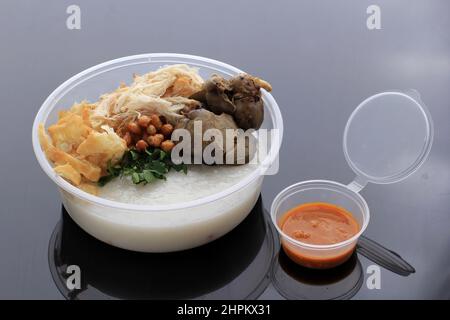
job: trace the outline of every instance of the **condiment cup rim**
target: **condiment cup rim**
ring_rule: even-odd
[[[275,198],[272,203],[270,211],[271,221],[282,238],[297,246],[309,249],[320,250],[338,249],[357,241],[358,239],[367,227],[370,220],[370,210],[364,198],[358,193],[350,189],[345,185],[334,181],[324,180],[308,180],[306,181],[298,182],[283,189]],[[279,206],[287,195],[289,195],[294,189],[298,189],[300,187],[304,187],[304,190],[311,189],[327,189],[327,187],[332,188],[333,191],[344,191],[349,194],[346,196],[352,196],[353,200],[357,201],[362,208],[364,217],[362,226],[358,232],[350,238],[344,241],[327,245],[321,245],[311,244],[299,241],[286,234],[277,223],[276,214]]]

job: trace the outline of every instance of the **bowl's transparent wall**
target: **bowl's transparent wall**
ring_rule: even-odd
[[[315,183],[313,184],[306,184],[292,190],[283,197],[282,201],[280,201],[277,212],[277,221],[289,210],[304,203],[317,202],[324,202],[339,206],[345,209],[351,213],[358,223],[361,228],[365,220],[365,214],[363,205],[356,198],[353,192],[344,187],[345,188],[338,187],[324,183]]]
[[[262,181],[262,176],[242,189],[218,200],[187,209],[153,212],[148,213],[117,209],[103,206],[83,200],[63,190],[61,192],[64,206],[71,216],[84,230],[98,239],[115,246],[136,251],[149,252],[167,252],[188,249],[207,243],[218,238],[236,227],[248,214],[256,203],[260,193]]]

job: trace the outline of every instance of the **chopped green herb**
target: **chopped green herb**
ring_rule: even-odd
[[[140,175],[136,172],[133,172],[131,176],[132,178],[133,183],[137,184],[140,183],[141,179]]]
[[[183,163],[181,164],[173,164],[172,167],[173,167],[175,171],[179,172],[182,171],[186,174],[187,174],[187,165]]]
[[[139,157],[139,153],[135,150],[131,150],[128,152],[130,152],[132,159],[133,160],[137,160]]]
[[[142,175],[144,179],[147,183],[149,183],[155,180],[156,179],[155,177],[150,170],[143,170],[143,174]]]
[[[130,176],[133,183],[138,184],[142,183],[145,184],[153,182],[158,179],[166,180],[166,175],[172,168],[178,172],[183,171],[186,175],[187,171],[187,166],[184,164],[174,164],[170,158],[170,153],[167,153],[158,148],[147,148],[144,153],[133,149],[126,151],[120,162],[114,165],[108,162],[107,174],[100,178],[98,182],[99,186],[103,186],[115,178],[125,176]]]

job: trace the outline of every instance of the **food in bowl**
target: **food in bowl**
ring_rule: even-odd
[[[143,75],[135,75],[130,86],[123,83],[114,92],[103,94],[97,102],[83,101],[75,104],[68,110],[60,111],[58,121],[45,129],[43,124],[39,124],[39,142],[47,157],[54,165],[54,171],[73,185],[89,193],[120,202],[143,204],[170,203],[194,200],[230,187],[251,172],[247,164],[254,155],[254,150],[250,146],[252,139],[245,138],[244,152],[239,155],[238,142],[243,133],[243,129],[258,129],[264,120],[264,107],[260,89],[271,90],[270,83],[247,74],[240,74],[228,79],[215,74],[205,82],[196,69],[183,64],[166,66]],[[190,174],[186,163],[175,163],[170,156],[180,142],[173,139],[175,133],[182,128],[194,136],[197,123],[201,124],[202,133],[209,129],[225,133],[229,129],[236,133],[232,144],[216,140],[201,141],[201,152],[213,145],[215,153],[223,151],[223,159],[233,158],[232,164],[242,164],[231,168],[215,167],[210,169],[203,163]],[[185,178],[177,177],[173,171],[184,172]],[[174,178],[174,182],[164,185],[161,181]],[[224,161],[216,161],[208,165],[222,165]],[[185,192],[185,184],[190,185],[189,192]],[[194,151],[195,144],[194,140],[189,146]],[[145,187],[156,182],[158,186]],[[105,184],[110,186],[103,191]]]
[[[198,56],[170,53],[147,53],[138,55],[124,57],[98,64],[71,77],[52,92],[43,103],[34,120],[32,134],[34,152],[41,167],[46,174],[58,188],[63,205],[73,220],[88,233],[98,239],[111,245],[130,250],[144,252],[168,252],[188,249],[202,245],[220,237],[236,227],[248,214],[256,203],[260,193],[264,175],[276,173],[276,162],[283,135],[283,122],[280,110],[273,96],[266,90],[260,90],[264,111],[263,123],[256,133],[261,134],[264,129],[277,134],[267,141],[267,156],[255,165],[246,164],[237,166],[226,165],[188,165],[187,175],[172,170],[166,174],[166,181],[157,179],[151,183],[134,184],[130,176],[113,178],[102,187],[98,186],[96,182],[90,182],[97,192],[97,196],[82,190],[55,172],[56,164],[47,157],[39,140],[39,129],[41,125],[46,128],[58,122],[58,112],[65,110],[76,101],[97,101],[99,96],[106,92],[114,91],[120,81],[128,79],[134,74],[146,75],[150,70],[158,70],[169,65],[182,64],[198,70],[198,74],[203,79],[210,79],[215,73],[229,80],[245,72],[222,62]],[[202,187],[202,194],[187,182],[191,174],[195,174],[208,176],[201,166],[214,172],[223,171],[223,175],[217,173],[222,179],[235,177],[235,181],[225,181],[225,184],[208,181],[210,191]],[[143,203],[138,199],[144,192],[134,192],[132,188],[155,189],[160,187],[166,190],[160,192],[159,202]],[[127,202],[113,194],[104,196],[110,187],[116,191],[132,195]],[[175,191],[163,187],[175,182],[175,178],[183,181],[183,185],[177,183],[178,190],[183,189],[176,196],[168,191]],[[241,175],[224,172],[248,168],[248,173]],[[145,196],[158,195],[156,190],[147,190]],[[119,186],[112,187],[116,183],[124,183],[129,193]],[[212,118],[208,113],[202,111],[201,116]],[[187,131],[192,123],[187,119]],[[222,115],[218,120],[230,117]],[[256,106],[260,104],[255,98]],[[230,114],[234,121],[235,115]]]

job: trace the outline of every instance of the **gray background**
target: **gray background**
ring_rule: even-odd
[[[416,267],[417,273],[407,278],[382,270],[382,290],[362,289],[355,298],[450,298],[450,161],[450,2],[445,0],[363,1],[238,1],[234,7],[231,1],[80,1],[16,1],[1,0],[0,7],[0,98],[1,103],[0,134],[1,157],[0,176],[2,183],[0,195],[0,298],[61,298],[51,278],[47,262],[47,248],[50,234],[60,217],[60,205],[56,188],[39,168],[31,148],[31,125],[35,114],[48,94],[66,79],[86,68],[113,58],[147,52],[173,52],[195,54],[223,61],[268,80],[274,87],[274,95],[283,113],[285,130],[279,175],[266,178],[263,189],[263,199],[266,208],[281,189],[295,182],[308,179],[328,179],[346,183],[352,180],[353,174],[345,161],[342,151],[341,138],[346,121],[352,111],[364,98],[383,90],[414,88],[420,92],[435,121],[435,141],[429,159],[419,171],[405,181],[392,185],[369,185],[363,192],[373,214],[366,235],[398,252]],[[82,29],[70,31],[65,27],[66,9],[69,4],[78,4],[82,11]],[[366,7],[371,4],[379,4],[382,11],[382,30],[369,31],[366,27]],[[270,287],[263,297],[278,298]]]

